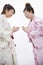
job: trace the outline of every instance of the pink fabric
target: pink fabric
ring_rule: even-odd
[[[31,41],[33,45],[33,50],[35,62],[35,65],[43,65],[43,20],[37,17],[33,17],[35,18],[31,21],[30,22],[28,26],[29,27],[29,31],[28,36]]]

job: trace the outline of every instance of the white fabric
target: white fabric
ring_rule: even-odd
[[[15,44],[12,38],[11,39],[12,31],[10,25],[8,22],[6,17],[4,16],[6,15],[0,15],[0,65],[18,65],[17,59],[16,56]]]

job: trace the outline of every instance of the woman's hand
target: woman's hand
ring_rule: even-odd
[[[22,26],[23,31],[27,33],[29,32],[29,28],[28,27]]]
[[[12,33],[18,31],[19,29],[19,27],[13,27],[12,29]]]

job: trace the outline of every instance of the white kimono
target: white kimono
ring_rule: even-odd
[[[15,48],[15,44],[12,38],[11,37],[12,33],[10,25],[8,22],[6,17],[4,16],[6,15],[0,15],[0,65],[18,65],[16,55]]]

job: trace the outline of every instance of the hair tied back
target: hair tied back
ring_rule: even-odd
[[[26,7],[28,7],[32,5],[30,3],[26,3],[25,6]]]

